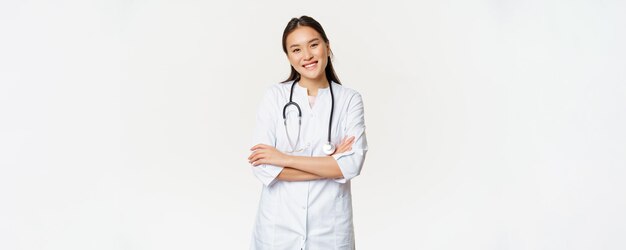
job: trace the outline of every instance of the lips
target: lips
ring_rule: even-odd
[[[303,65],[304,68],[307,69],[311,69],[315,68],[318,62],[319,61],[313,61],[315,62],[308,63]]]

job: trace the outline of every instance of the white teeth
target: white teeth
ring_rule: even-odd
[[[303,66],[306,68],[310,68],[314,66],[315,64],[316,66],[316,63],[313,63],[309,64]]]

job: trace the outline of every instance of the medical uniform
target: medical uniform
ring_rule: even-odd
[[[298,249],[319,250],[346,250],[355,248],[353,224],[351,191],[350,180],[360,174],[367,150],[365,131],[363,103],[360,93],[331,81],[335,100],[332,124],[331,142],[337,146],[344,137],[355,136],[355,140],[351,150],[334,156],[343,175],[342,179],[331,179],[289,182],[275,179],[284,167],[272,165],[260,165],[252,168],[254,175],[263,183],[263,187],[252,237],[251,250],[293,250]],[[302,156],[325,156],[321,148],[327,142],[331,105],[331,94],[328,87],[319,89],[314,105],[310,107],[306,89],[295,83],[293,94],[293,101],[298,103],[302,111],[302,121],[300,139],[295,152],[287,154]],[[282,115],[284,105],[288,102],[292,82],[273,84],[265,93],[258,111],[254,140],[254,144],[261,143],[273,146],[283,153],[293,150],[288,142]],[[298,133],[298,116],[293,104],[287,112],[287,127],[294,144]]]

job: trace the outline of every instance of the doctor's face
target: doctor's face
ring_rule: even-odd
[[[313,28],[306,26],[300,26],[292,31],[286,38],[287,56],[291,66],[301,75],[301,80],[318,81],[325,79],[325,70],[330,52],[329,44],[325,42],[320,34]]]

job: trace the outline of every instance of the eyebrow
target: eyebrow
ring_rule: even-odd
[[[314,38],[310,40],[306,43],[310,43],[316,41],[317,41],[320,39],[318,38]],[[300,45],[298,44],[292,44],[294,45],[290,45],[289,48],[296,47]]]

